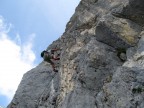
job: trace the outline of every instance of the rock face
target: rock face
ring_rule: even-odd
[[[57,73],[53,72],[50,64],[45,62],[40,63],[37,67],[31,70],[24,75],[22,80],[12,101],[7,108],[144,108],[144,33],[143,29],[144,23],[144,0],[82,0],[76,9],[74,14],[66,26],[66,30],[60,38],[52,43],[47,49],[48,50],[56,47],[61,49],[60,54],[60,61],[56,62],[59,72]]]

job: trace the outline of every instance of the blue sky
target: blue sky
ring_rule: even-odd
[[[47,46],[62,35],[65,29],[66,23],[67,23],[74,12],[76,7],[80,1],[81,0],[0,0],[0,61],[0,106],[6,107],[12,98],[22,77],[23,74],[40,63],[42,60],[40,56],[41,51],[47,48]]]

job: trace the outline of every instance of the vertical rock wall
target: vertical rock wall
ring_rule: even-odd
[[[59,48],[62,50],[56,53],[60,53],[60,61],[56,62],[59,73],[54,73],[49,63],[42,62],[35,68],[25,74],[12,101],[7,108],[144,108],[144,46],[144,33],[143,29],[144,23],[144,2],[141,0],[81,0],[74,14],[66,25],[66,29],[62,36],[51,44],[47,49],[48,50],[52,48]]]

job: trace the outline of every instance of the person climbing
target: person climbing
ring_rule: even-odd
[[[53,61],[51,60],[60,60],[60,58],[58,57],[60,54],[57,55],[57,57],[55,57],[54,52],[60,50],[58,49],[50,49],[52,50],[45,51],[45,50],[41,52],[41,57],[45,60],[43,61],[49,62],[52,66],[54,72],[58,72],[59,71],[55,69],[55,65]]]

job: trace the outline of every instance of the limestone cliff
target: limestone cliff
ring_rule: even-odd
[[[66,29],[62,36],[57,40],[52,43],[47,49],[48,50],[56,47],[61,49],[60,54],[61,60],[55,64],[57,64],[58,73],[53,72],[50,64],[44,62],[40,63],[37,67],[31,70],[24,75],[22,80],[12,101],[7,108],[144,108],[144,33],[143,29],[144,23],[144,0],[82,0],[76,9],[74,14],[66,25]]]

